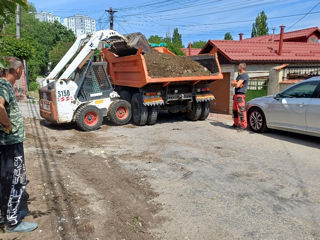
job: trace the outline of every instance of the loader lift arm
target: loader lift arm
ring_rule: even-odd
[[[71,75],[77,68],[86,57],[93,51],[97,49],[101,41],[107,41],[111,46],[113,41],[117,42],[121,41],[125,43],[128,40],[124,36],[115,31],[111,30],[102,30],[95,32],[91,35],[86,34],[79,36],[75,42],[72,46],[56,66],[45,80],[44,84],[50,81],[55,80],[58,75],[64,68],[79,50],[82,49],[76,57],[59,78],[59,80],[67,80]]]

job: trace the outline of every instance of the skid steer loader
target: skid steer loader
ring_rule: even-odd
[[[40,91],[40,101],[39,101],[41,117],[49,121],[57,124],[75,122],[80,129],[84,131],[90,131],[98,129],[101,125],[104,117],[107,117],[113,124],[120,125],[127,124],[131,118],[131,105],[126,101],[121,99],[117,92],[115,92],[112,86],[108,75],[106,71],[107,67],[107,62],[94,62],[93,54],[102,44],[102,48],[107,44],[114,53],[124,55],[134,53],[141,46],[145,52],[150,51],[147,40],[138,34],[133,34],[128,36],[124,36],[112,30],[101,30],[89,35],[83,35],[79,37],[53,70],[43,82]]]

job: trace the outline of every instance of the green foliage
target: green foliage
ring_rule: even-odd
[[[157,35],[153,35],[149,37],[148,41],[151,43],[160,44],[162,42],[164,42],[164,38],[161,37]]]
[[[262,11],[257,17],[255,23],[253,24],[252,33],[252,37],[261,36],[267,35],[269,30],[268,27],[267,21],[267,17],[264,11]]]
[[[252,31],[251,36],[252,38],[257,36],[257,34],[255,24],[253,24],[252,27]]]
[[[31,13],[26,12],[26,10],[22,10],[21,19],[21,35],[22,39],[30,44],[34,50],[34,53],[28,60],[29,79],[34,82],[37,76],[45,74],[48,70],[49,56],[49,52],[56,47],[59,42],[65,42],[67,43],[75,41],[75,36],[71,30],[67,30],[64,26],[57,21],[53,23],[41,22],[35,18],[35,14],[36,10],[33,5],[29,5],[29,10]],[[13,20],[8,24],[6,29],[6,33],[10,35],[15,35],[16,30],[15,19],[11,19]]]
[[[233,38],[230,32],[227,32],[224,37],[224,40],[233,40]]]
[[[1,33],[3,31],[3,27],[8,23],[13,16],[16,11],[17,7],[18,3],[19,4],[26,9],[27,9],[27,7],[26,0],[0,0],[0,29]]]
[[[182,41],[182,37],[179,33],[177,28],[175,28],[174,31],[173,36],[172,38],[168,37],[161,37],[157,35],[153,35],[149,37],[148,41],[151,43],[157,43],[155,44],[166,43],[167,45],[169,50],[175,54],[180,56],[184,56],[185,54],[183,50],[180,48],[183,48]]]
[[[203,41],[202,40],[198,41],[194,41],[191,46],[193,47],[191,48],[201,48],[202,49],[207,43],[207,41]]]
[[[17,4],[19,4],[24,7],[27,7],[26,0],[0,0],[0,16],[2,17],[6,17],[8,13],[15,13],[17,6]]]
[[[3,56],[13,56],[18,57],[18,58],[27,60],[33,57],[34,55],[34,49],[30,42],[24,39],[17,39],[13,37],[2,37],[4,38],[0,38],[0,51]]]
[[[30,82],[28,88],[29,91],[35,91],[39,90],[40,86],[38,82],[32,81],[34,82]]]
[[[49,52],[49,62],[51,62],[51,68],[53,69],[58,63],[69,49],[73,44],[73,42],[69,42],[59,41],[56,46]],[[97,56],[99,56],[100,52],[101,51],[96,51],[95,54]]]
[[[173,33],[172,42],[175,46],[183,48],[184,47],[182,43],[182,36],[180,33],[179,35],[178,28],[175,28]]]

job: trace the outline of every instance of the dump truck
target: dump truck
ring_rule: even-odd
[[[209,83],[222,78],[220,67],[216,54],[198,56],[194,60],[202,64],[210,73],[206,72],[205,76],[182,76],[159,78],[149,76],[145,57],[153,50],[144,36],[140,33],[122,35],[112,30],[102,30],[89,34],[79,36],[73,45],[43,82],[40,91],[40,114],[44,119],[57,124],[75,122],[81,130],[90,131],[99,129],[105,116],[114,124],[119,125],[127,124],[132,118],[135,125],[156,124],[158,112],[163,109],[173,113],[180,112],[185,112],[190,120],[203,120],[207,118],[210,108],[209,102],[215,98],[210,92]],[[97,59],[94,54],[98,48],[102,50],[103,61]],[[164,53],[173,55],[168,49],[161,49]],[[160,48],[156,50],[161,52]]]
[[[114,88],[119,94],[121,98],[131,103],[132,115],[133,123],[140,126],[147,125],[152,125],[156,123],[159,111],[166,110],[172,113],[185,113],[188,119],[192,121],[200,120],[204,120],[208,117],[210,110],[210,101],[214,100],[214,96],[210,91],[210,84],[217,80],[223,79],[219,62],[216,53],[195,56],[191,57],[193,61],[200,63],[209,73],[195,76],[175,76],[171,77],[170,73],[163,77],[159,77],[150,76],[145,54],[142,48],[138,49],[135,54],[128,56],[120,56],[106,48],[102,51],[103,59],[107,63],[107,70]],[[162,47],[158,47],[153,50],[164,54],[175,55],[167,49]]]

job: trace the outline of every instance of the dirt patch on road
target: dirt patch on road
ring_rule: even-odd
[[[25,221],[36,221],[40,227],[34,232],[26,234],[0,234],[0,240],[17,239],[31,240],[54,239],[73,240],[84,239],[110,239],[151,240],[156,238],[150,233],[149,229],[158,225],[163,219],[153,217],[162,208],[152,200],[158,195],[150,188],[149,183],[142,177],[122,168],[116,158],[109,158],[102,154],[92,150],[95,146],[105,150],[106,142],[96,138],[94,133],[86,133],[71,129],[56,128],[45,124],[40,124],[38,120],[27,119],[25,122],[28,138],[25,144],[27,171],[30,182],[27,189],[31,197],[30,202],[30,214]]]
[[[163,77],[179,77],[184,76],[182,77],[195,76],[207,76],[211,74],[207,69],[197,62],[196,62],[185,56],[177,56],[166,54],[160,53],[154,50],[149,53],[144,55],[146,61],[148,73],[152,77],[158,78]]]

